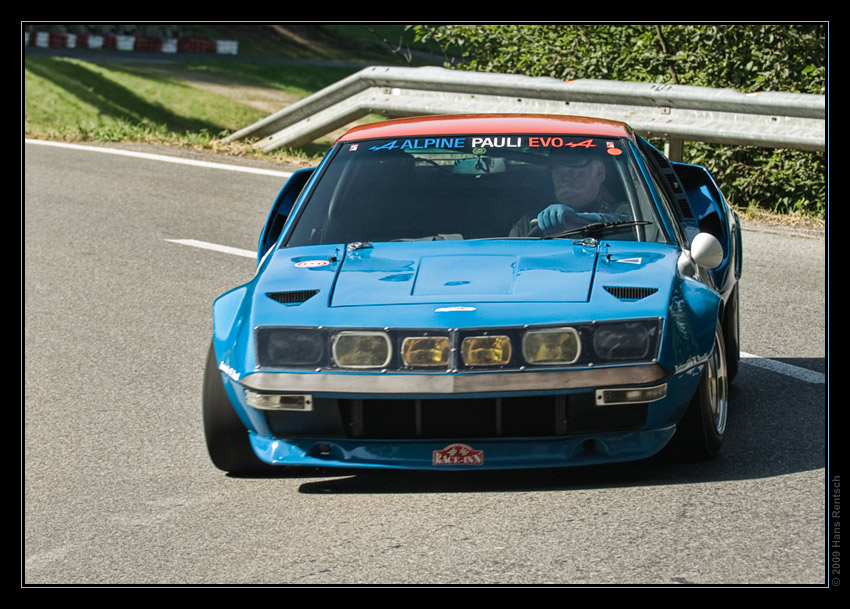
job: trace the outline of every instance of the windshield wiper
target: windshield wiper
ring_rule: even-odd
[[[649,221],[623,220],[624,221],[604,222],[595,222],[579,227],[541,237],[544,239],[552,239],[569,237],[575,235],[586,235],[602,233],[612,229],[627,227],[643,226],[653,224]]]

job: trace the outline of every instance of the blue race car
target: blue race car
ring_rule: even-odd
[[[649,457],[665,447],[687,458],[707,458],[718,453],[726,431],[729,382],[737,370],[739,357],[738,281],[741,270],[740,222],[702,167],[673,163],[623,123],[578,117],[519,115],[486,115],[400,119],[354,128],[339,139],[319,166],[294,173],[278,195],[259,240],[257,273],[251,281],[220,296],[213,307],[213,334],[204,380],[203,417],[208,451],[216,467],[235,474],[258,472],[276,465],[432,469],[542,468],[624,461]]]

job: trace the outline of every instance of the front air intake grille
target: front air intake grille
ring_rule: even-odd
[[[298,305],[308,300],[317,294],[319,290],[300,290],[296,291],[272,292],[265,294],[270,298],[282,304],[291,305]]]
[[[600,407],[595,405],[592,394],[577,395],[517,397],[507,398],[455,398],[424,400],[386,399],[340,400],[340,410],[351,436],[370,439],[442,439],[548,437],[572,434],[637,429],[643,426],[647,411],[646,404],[635,404]]]
[[[639,300],[647,297],[657,292],[658,288],[618,286],[603,286],[605,290],[612,294],[617,298],[624,300]]]

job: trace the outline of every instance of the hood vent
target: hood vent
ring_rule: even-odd
[[[617,298],[623,300],[638,300],[650,296],[659,290],[656,288],[636,287],[616,286],[603,286],[606,291],[607,291]]]
[[[320,291],[316,290],[297,290],[299,291],[271,292],[266,294],[268,297],[284,305],[299,305],[316,295]]]

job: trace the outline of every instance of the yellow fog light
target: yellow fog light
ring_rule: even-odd
[[[523,338],[523,354],[526,361],[532,364],[571,364],[577,361],[581,352],[581,342],[577,331],[572,328],[566,327],[564,328],[552,328],[528,331]]]
[[[354,332],[346,331],[336,335],[333,340],[332,351],[335,362],[341,367],[358,368],[365,368],[384,367],[389,363],[391,355],[391,347],[389,337],[383,332]]]
[[[461,352],[464,363],[468,366],[491,366],[508,364],[511,358],[512,352],[510,339],[506,336],[498,335],[494,336],[480,336],[468,337],[463,340],[461,347]]]
[[[449,337],[438,336],[436,337],[408,337],[404,339],[401,349],[402,358],[406,366],[447,366],[449,363],[451,348]]]

